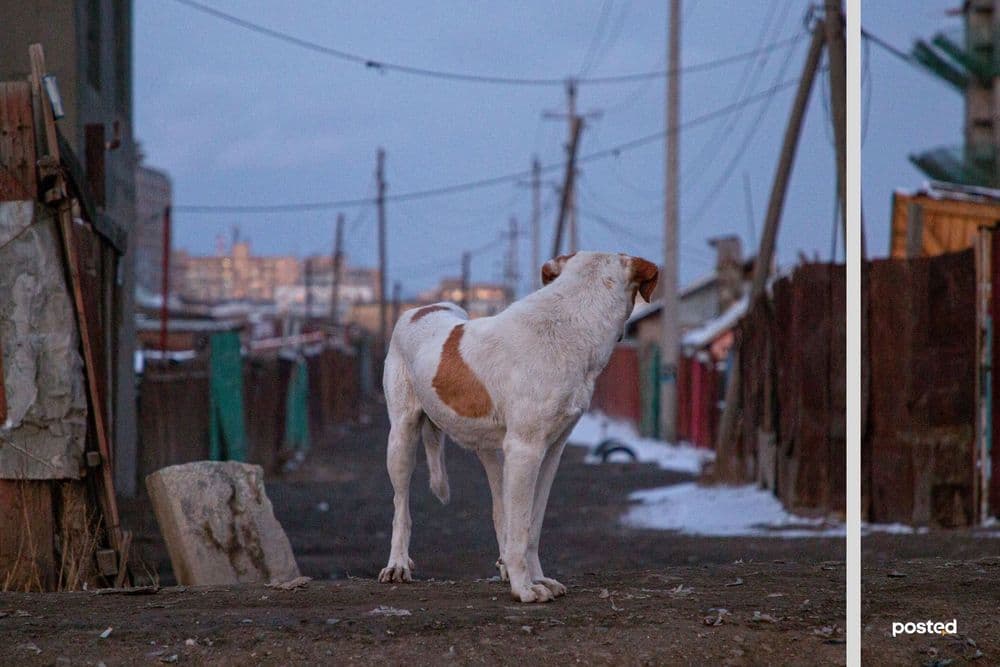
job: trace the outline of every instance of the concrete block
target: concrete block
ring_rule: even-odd
[[[263,471],[260,466],[234,462],[200,461],[163,468],[147,476],[145,481],[158,523],[166,543],[176,578],[181,585],[208,585],[243,583],[270,583],[287,581],[300,576],[287,536],[275,517],[263,483]]]

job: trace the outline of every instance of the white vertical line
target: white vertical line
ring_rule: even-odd
[[[861,421],[861,244],[860,203],[861,183],[860,135],[860,50],[861,0],[846,0],[845,14],[846,18],[846,203],[847,221],[846,266],[847,309],[846,316],[846,359],[847,397],[846,410],[847,532],[846,559],[847,581],[847,665],[858,667],[861,663]]]

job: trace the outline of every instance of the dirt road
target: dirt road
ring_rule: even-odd
[[[548,574],[569,585],[569,595],[546,605],[521,605],[509,600],[507,586],[493,580],[496,554],[485,476],[475,459],[454,446],[447,451],[453,502],[442,507],[427,490],[426,465],[421,460],[413,484],[415,584],[390,586],[373,581],[387,556],[392,507],[391,490],[384,467],[384,425],[345,432],[316,448],[304,468],[268,483],[268,492],[296,552],[303,573],[315,579],[302,590],[282,591],[256,586],[193,589],[163,588],[156,594],[137,596],[95,594],[0,594],[0,662],[34,664],[129,664],[173,661],[197,664],[359,663],[364,664],[514,664],[525,659],[603,664],[839,665],[844,663],[844,549],[840,539],[697,538],[623,528],[618,522],[630,491],[690,480],[650,465],[585,465],[581,450],[570,447],[554,486],[542,542],[542,560]],[[165,585],[172,583],[163,549],[147,507],[130,502],[125,517],[137,531],[144,560]]]
[[[932,667],[965,664],[1000,664],[1000,617],[996,614],[1000,600],[1000,541],[969,530],[934,531],[926,535],[876,535],[863,539],[862,598],[862,647],[865,665],[924,665]],[[949,636],[921,634],[891,636],[893,622],[949,621],[957,620],[957,634]]]

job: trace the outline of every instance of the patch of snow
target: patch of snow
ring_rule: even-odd
[[[603,441],[610,438],[620,441],[631,449],[636,455],[638,462],[656,463],[662,469],[694,475],[700,474],[704,465],[715,458],[714,451],[696,447],[687,443],[671,444],[658,440],[640,437],[630,423],[609,418],[599,413],[584,413],[569,437],[567,444],[586,447],[591,450]],[[587,463],[601,463],[600,458],[591,455],[586,458]]]
[[[821,518],[805,518],[788,513],[773,494],[754,485],[738,486],[701,486],[695,483],[683,483],[670,486],[634,492],[629,497],[640,504],[631,507],[622,520],[627,526],[673,531],[690,535],[728,537],[766,537],[789,538],[822,537],[845,537],[844,524]]]
[[[900,523],[882,524],[878,524],[862,523],[861,528],[862,535],[873,533],[902,534],[926,534],[930,530],[925,526],[916,527]]]

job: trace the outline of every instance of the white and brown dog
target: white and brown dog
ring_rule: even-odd
[[[431,490],[445,504],[450,496],[444,461],[444,434],[477,454],[485,468],[493,500],[493,519],[499,548],[501,576],[509,578],[512,597],[523,602],[548,601],[567,592],[565,586],[543,574],[538,553],[542,523],[553,479],[569,434],[590,403],[595,381],[605,366],[633,308],[637,291],[648,301],[659,277],[656,265],[646,260],[615,253],[580,252],[547,261],[542,269],[543,287],[494,316],[470,321],[466,312],[454,304],[442,303],[406,311],[395,327],[385,362],[383,384],[391,427],[388,440],[387,465],[394,491],[394,514],[390,558],[378,577],[381,582],[411,581],[409,489],[418,443],[422,432],[430,473]]]

